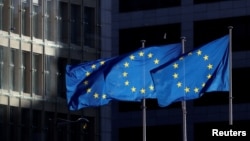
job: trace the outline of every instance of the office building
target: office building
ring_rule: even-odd
[[[145,46],[158,45],[181,42],[181,37],[185,37],[185,51],[189,51],[194,48],[214,40],[229,33],[229,26],[233,26],[232,33],[232,68],[233,75],[232,79],[233,91],[233,125],[244,128],[250,121],[250,100],[248,86],[250,66],[250,50],[249,46],[250,24],[250,0],[195,0],[191,1],[183,0],[168,0],[164,1],[160,0],[114,0],[112,3],[112,46],[119,46],[119,55],[141,47],[142,45],[141,40],[146,40]],[[228,93],[217,92],[203,95],[200,99],[187,101],[187,129],[187,139],[191,141],[197,141],[206,140],[207,137],[211,136],[211,128],[225,128],[229,127],[229,97]],[[183,140],[183,115],[181,102],[174,103],[167,107],[158,107],[157,100],[146,100],[147,140],[152,141],[156,139],[167,140]],[[112,107],[112,116],[114,119],[112,122],[112,141],[118,140],[120,141],[131,140],[143,140],[143,131],[142,122],[143,120],[142,103],[130,102],[113,102],[117,105]]]
[[[107,45],[111,44],[110,29],[110,10],[107,3],[97,0],[0,0],[0,137],[2,141],[29,141],[33,140],[38,141],[46,141],[51,140],[55,141],[84,140],[96,141],[101,139],[109,129],[101,130],[102,116],[105,111],[101,108],[88,109],[81,111],[69,111],[67,107],[66,98],[65,75],[65,68],[66,64],[74,64],[86,61],[97,59],[104,56],[109,56],[109,52],[101,53],[103,44]],[[88,128],[84,129],[84,123],[88,120]],[[105,43],[100,41],[105,39]],[[101,15],[105,13],[105,17]]]

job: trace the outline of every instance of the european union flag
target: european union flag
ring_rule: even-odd
[[[78,110],[85,107],[90,107],[99,106],[107,104],[112,100],[129,101],[139,101],[144,98],[156,98],[154,91],[154,86],[153,81],[151,77],[150,70],[151,70],[165,63],[167,63],[181,55],[181,44],[169,44],[171,45],[159,46],[154,46],[145,48],[141,48],[137,50],[127,54],[111,58],[105,59],[101,59],[73,66],[69,65],[66,66],[66,79],[67,99],[68,105],[70,110]]]
[[[174,102],[199,98],[202,94],[206,92],[219,91],[229,91],[229,36],[224,36],[207,44],[189,52],[181,56],[170,64],[165,64],[151,71],[152,77],[154,84],[155,90],[157,97],[159,106],[165,107]]]
[[[121,59],[118,63],[114,64],[109,72],[106,77],[105,90],[109,94],[109,98],[126,101],[140,101],[145,98],[156,98],[154,86],[153,81],[151,77],[150,70],[151,70],[165,63],[167,63],[181,55],[181,44],[172,44],[167,46],[157,47],[157,46],[146,48],[142,48],[134,52],[128,54]]]
[[[78,110],[82,108],[87,107],[98,106],[108,104],[111,100],[107,98],[103,88],[104,82],[104,74],[101,69],[105,69],[110,63],[116,59],[112,58],[110,59],[101,59],[85,63],[82,63],[78,65],[67,65],[66,68],[66,82],[67,96],[67,100],[68,106],[70,110]]]

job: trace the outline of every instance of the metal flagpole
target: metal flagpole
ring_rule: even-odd
[[[186,106],[186,101],[184,100],[182,101],[182,105],[183,119],[183,141],[187,141],[187,128],[186,117],[187,113]],[[184,55],[185,51],[185,43],[186,39],[185,41],[186,38],[185,37],[181,37],[182,48],[182,52]]]
[[[233,104],[232,99],[233,101],[232,90],[232,32],[233,26],[230,26],[228,27],[229,31],[229,82],[230,86],[229,95],[229,125],[233,125]]]
[[[146,99],[144,98],[142,102],[142,109],[143,123],[143,141],[146,141]],[[141,40],[142,44],[142,48],[146,47],[145,46],[145,44],[146,40]]]

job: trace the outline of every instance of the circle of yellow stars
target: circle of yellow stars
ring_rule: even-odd
[[[154,57],[154,54],[152,52],[146,53],[144,51],[140,51],[136,53],[130,55],[128,60],[123,63],[124,72],[123,70],[122,74],[122,78],[123,77],[125,81],[124,82],[124,86],[129,87],[131,93],[135,93],[139,92],[141,94],[146,94],[147,92],[147,90],[152,91],[154,90],[154,88],[153,84],[149,85],[148,87],[144,86],[143,86],[140,88],[137,87],[132,84],[132,80],[129,80],[129,72],[125,70],[130,68],[130,64],[131,64],[137,59],[143,59],[140,57],[146,57],[146,58],[151,60],[152,58],[152,63],[156,65],[157,65],[161,62],[160,61],[158,58]]]
[[[174,70],[174,73],[172,74],[172,78],[177,81],[176,84],[177,88],[181,89],[182,88],[186,94],[187,94],[193,91],[195,93],[199,93],[201,89],[199,88],[205,87],[206,83],[204,82],[199,86],[194,86],[196,87],[192,88],[188,86],[183,86],[185,82],[182,82],[185,80],[180,80],[179,77],[179,73],[180,73],[178,69],[180,67],[178,63],[178,61],[174,63],[173,62],[172,66]],[[190,56],[193,55],[197,55],[195,56],[200,57],[201,55],[204,62],[208,62],[209,60],[209,56],[205,54],[204,56],[202,50],[198,50],[196,53],[196,54],[191,53],[193,52],[188,53],[186,57]],[[207,70],[208,72],[213,69],[213,64],[209,63],[207,65]],[[207,80],[211,78],[212,76],[212,74],[208,73],[205,80]],[[179,61],[183,61],[185,58],[185,57],[181,57],[180,56]],[[196,58],[198,59],[200,58]],[[193,81],[195,81],[194,79]]]

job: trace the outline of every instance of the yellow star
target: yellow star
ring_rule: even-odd
[[[86,72],[86,74],[84,75],[89,76],[90,74],[90,72]]]
[[[95,97],[97,99],[99,96],[98,92],[97,94],[96,92],[94,95],[94,99]]]
[[[129,63],[127,62],[125,62],[124,65],[125,68],[129,67]]]
[[[187,93],[190,92],[190,88],[187,87],[183,90]]]
[[[199,51],[198,49],[197,54],[199,57],[202,53],[202,51],[200,50]]]
[[[176,63],[174,63],[173,66],[176,70],[178,68],[178,64]]]
[[[149,88],[152,92],[154,90],[154,86],[152,85],[150,85]]]
[[[88,88],[87,91],[87,93],[90,93],[91,92],[91,88]]]
[[[204,58],[204,60],[208,60],[209,57],[206,55],[202,58]]]
[[[202,87],[205,87],[205,83],[202,83]]]
[[[195,93],[198,93],[199,91],[200,90],[196,87],[194,90]]]
[[[90,67],[93,69],[97,68],[96,67],[96,65],[94,64]]]
[[[177,86],[179,89],[182,85],[182,83],[180,82],[179,83],[178,81]]]
[[[143,88],[140,90],[141,94],[145,94],[146,90]]]
[[[127,77],[128,75],[128,73],[127,72],[123,72],[123,77]]]
[[[132,87],[131,90],[132,92],[136,92],[136,88],[134,87]]]
[[[180,57],[179,60],[184,60],[184,57]]]
[[[213,66],[214,65],[210,64],[207,66],[209,70],[213,68]]]
[[[130,55],[130,59],[133,60],[135,59],[135,56],[134,55]]]
[[[209,79],[213,76],[210,74],[206,77]]]
[[[140,51],[142,52],[139,52],[139,56],[142,56],[140,57],[144,56],[144,52]]]
[[[159,64],[159,60],[157,59],[155,59],[154,62],[155,64]]]
[[[127,81],[129,80],[125,81],[125,85],[128,86],[129,85],[129,81]]]
[[[105,61],[101,61],[100,64],[103,65],[105,64]]]
[[[174,73],[173,76],[175,79],[178,78],[178,74],[176,73]]]
[[[86,80],[83,82],[85,86],[88,85],[89,82]]]
[[[105,95],[104,93],[102,96],[102,99],[106,99],[107,97],[106,93]]]
[[[148,58],[152,58],[153,56],[152,52],[151,54],[150,52],[148,55]]]

